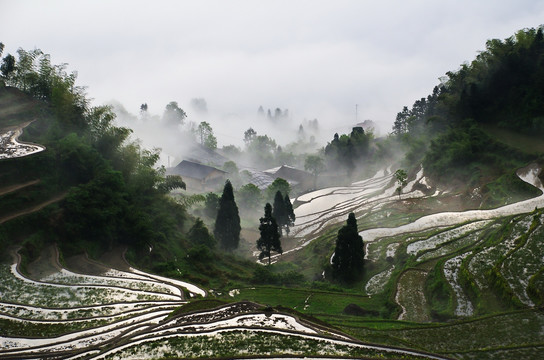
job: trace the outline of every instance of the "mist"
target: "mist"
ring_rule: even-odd
[[[121,102],[111,100],[108,104],[117,116],[116,121],[117,125],[129,128],[133,131],[130,140],[139,142],[142,147],[148,149],[157,148],[161,150],[160,166],[172,167],[184,159],[190,159],[190,152],[201,143],[195,131],[201,122],[209,123],[217,140],[217,148],[220,153],[222,148],[234,146],[243,152],[247,145],[244,141],[244,133],[250,128],[254,130],[257,136],[268,136],[279,147],[297,155],[301,155],[314,152],[326,145],[332,138],[331,131],[349,132],[355,124],[355,113],[350,115],[353,121],[349,121],[349,114],[345,120],[345,125],[339,124],[334,128],[320,129],[320,120],[324,117],[302,118],[292,113],[290,109],[283,109],[277,106],[268,108],[261,105],[255,107],[254,112],[240,113],[218,113],[208,106],[206,99],[202,98],[194,98],[184,103],[175,102],[187,114],[181,125],[170,126],[166,123],[165,116],[166,102],[162,109],[152,110],[148,104],[144,103],[147,107],[146,112],[129,110]],[[231,156],[224,154],[228,159],[237,161],[241,167],[262,168],[262,165],[252,159],[246,153],[239,156]],[[328,114],[337,118],[343,118],[338,114]],[[204,163],[205,159],[191,159]]]
[[[306,119],[318,119],[324,140],[331,139],[335,132],[347,132],[356,122],[371,118],[383,134],[389,133],[397,111],[430,93],[440,77],[474,56],[489,37],[505,38],[521,28],[539,25],[544,17],[544,3],[528,1],[450,1],[443,3],[420,1],[415,3],[342,1],[333,3],[321,1],[270,1],[266,2],[240,1],[226,2],[216,1],[159,1],[151,3],[142,1],[80,1],[76,2],[54,1],[3,1],[0,19],[1,40],[6,46],[4,54],[14,54],[19,47],[26,49],[39,48],[51,54],[53,63],[69,63],[69,69],[78,71],[78,83],[87,87],[94,106],[117,100],[132,114],[138,114],[140,104],[148,103],[150,113],[161,116],[168,101],[176,101],[187,112],[189,122],[201,120],[190,109],[191,98],[205,98],[208,105],[208,119],[218,139],[218,146],[233,144],[240,146],[244,131],[251,126],[260,134],[268,134],[281,145],[291,140],[285,131],[261,124],[254,119],[258,107],[288,109],[292,120],[287,126],[296,127]]]

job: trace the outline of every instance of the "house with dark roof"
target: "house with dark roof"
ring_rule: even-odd
[[[289,182],[291,186],[298,189],[303,191],[309,189],[313,187],[313,182],[314,178],[312,174],[306,171],[302,170],[287,165],[283,165],[272,169],[265,170],[264,173],[270,175],[273,179],[278,178],[284,179]]]
[[[180,175],[186,184],[188,189],[203,190],[207,187],[214,187],[221,184],[225,181],[225,176],[227,172],[210,166],[186,160],[183,160],[175,167],[167,169],[167,175]]]
[[[197,143],[195,143],[189,150],[184,152],[184,158],[189,161],[202,164],[203,163],[208,164],[215,167],[222,167],[229,159],[221,155],[215,151]]]

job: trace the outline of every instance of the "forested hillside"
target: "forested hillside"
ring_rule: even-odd
[[[450,71],[430,95],[415,102],[411,109],[406,107],[397,115],[392,132],[409,147],[407,158],[413,165],[422,162],[427,174],[443,182],[468,184],[474,188],[511,172],[513,168],[519,166],[543,152],[541,148],[535,147],[528,149],[524,144],[504,141],[519,133],[536,140],[544,136],[544,51],[543,28],[522,30],[506,40],[488,40],[485,49],[472,62],[463,64],[457,71]],[[523,184],[514,184],[516,176],[511,176],[500,181],[509,184],[510,189],[523,191]],[[494,136],[501,130],[502,137]]]
[[[0,90],[0,128],[16,127],[28,122],[32,123],[24,129],[23,140],[44,145],[47,150],[29,157],[0,160],[1,192],[0,216],[3,222],[0,228],[0,247],[6,248],[10,245],[22,246],[20,252],[28,262],[37,257],[45,244],[56,243],[65,256],[84,252],[95,257],[120,245],[129,247],[128,256],[137,260],[142,266],[164,272],[183,267],[184,262],[172,265],[174,258],[187,259],[187,253],[196,246],[195,252],[206,258],[212,256],[209,248],[202,250],[201,245],[186,235],[196,220],[188,215],[184,207],[165,195],[175,188],[186,188],[180,176],[165,176],[165,169],[156,165],[160,150],[147,150],[129,139],[130,129],[113,125],[115,116],[108,106],[91,106],[83,88],[76,85],[76,73],[67,73],[65,65],[52,65],[48,55],[39,50],[27,51],[20,49],[17,58],[5,56],[2,67],[2,86]],[[189,268],[200,265],[196,256],[194,261],[186,264]],[[22,184],[26,185],[16,191],[9,190]],[[196,281],[207,282],[206,275]]]

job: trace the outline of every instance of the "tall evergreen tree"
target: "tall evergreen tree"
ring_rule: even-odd
[[[363,271],[364,255],[364,247],[362,237],[358,234],[357,221],[354,214],[350,212],[346,225],[339,230],[336,244],[335,253],[332,259],[333,277],[346,281],[353,281],[360,277]]]
[[[287,234],[289,234],[289,227],[294,225],[296,218],[292,204],[288,195],[287,193],[284,198],[284,202],[287,214],[288,219],[287,228]]]
[[[285,204],[284,199],[280,191],[278,190],[275,195],[274,199],[274,203],[272,211],[272,215],[274,219],[275,219],[277,223],[279,228],[280,234],[282,234],[282,228],[288,225],[289,218]]]
[[[268,263],[270,266],[270,261],[271,251],[279,252],[281,255],[282,251],[280,239],[281,235],[279,231],[278,225],[275,219],[272,215],[272,206],[268,202],[265,207],[265,211],[264,216],[260,218],[260,224],[259,228],[260,232],[260,237],[257,241],[257,249],[261,251],[259,258],[261,261],[264,257],[268,257]]]
[[[235,202],[232,185],[229,180],[227,180],[224,187],[222,195],[219,201],[219,206],[215,224],[214,235],[221,247],[227,250],[233,250],[238,247],[241,229],[238,208]]]

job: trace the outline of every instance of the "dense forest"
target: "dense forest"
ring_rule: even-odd
[[[406,106],[398,113],[391,133],[408,148],[406,160],[412,167],[422,163],[426,173],[438,181],[448,184],[466,184],[473,189],[501,176],[500,181],[513,190],[525,187],[522,183],[515,184],[516,180],[509,172],[543,151],[537,148],[529,149],[507,140],[517,134],[536,140],[544,134],[544,49],[543,28],[521,30],[511,37],[504,40],[493,39],[486,42],[486,50],[480,52],[473,62],[463,64],[457,71],[449,71],[428,97],[417,100],[410,109]],[[505,200],[496,198],[488,205],[496,205]],[[492,189],[486,188],[484,192]]]
[[[1,214],[9,214],[53,198],[57,200],[42,210],[7,222],[0,227],[0,248],[19,242],[26,262],[35,259],[45,244],[56,243],[64,256],[85,252],[95,258],[117,246],[130,246],[126,256],[139,261],[140,266],[177,277],[183,274],[179,269],[201,267],[201,261],[208,261],[213,255],[215,242],[202,223],[188,214],[185,207],[166,195],[173,189],[185,189],[185,184],[179,176],[166,176],[164,167],[158,166],[159,149],[145,149],[137,142],[128,140],[132,130],[114,125],[115,115],[110,106],[91,106],[84,88],[76,85],[76,73],[68,73],[65,65],[52,65],[49,56],[40,50],[27,51],[18,49],[18,59],[8,54],[2,59],[0,95],[4,111],[0,113],[3,126],[30,119],[35,120],[25,129],[24,140],[44,145],[48,150],[29,157],[0,161],[0,176],[4,185],[33,181],[38,183],[25,189],[23,196],[19,193],[2,196]],[[197,281],[206,283],[209,276],[224,280],[214,267],[209,267]],[[211,241],[193,235],[207,233]],[[176,258],[184,260],[173,265]],[[16,116],[12,113],[11,108],[16,108]],[[246,264],[249,272],[253,265]]]

